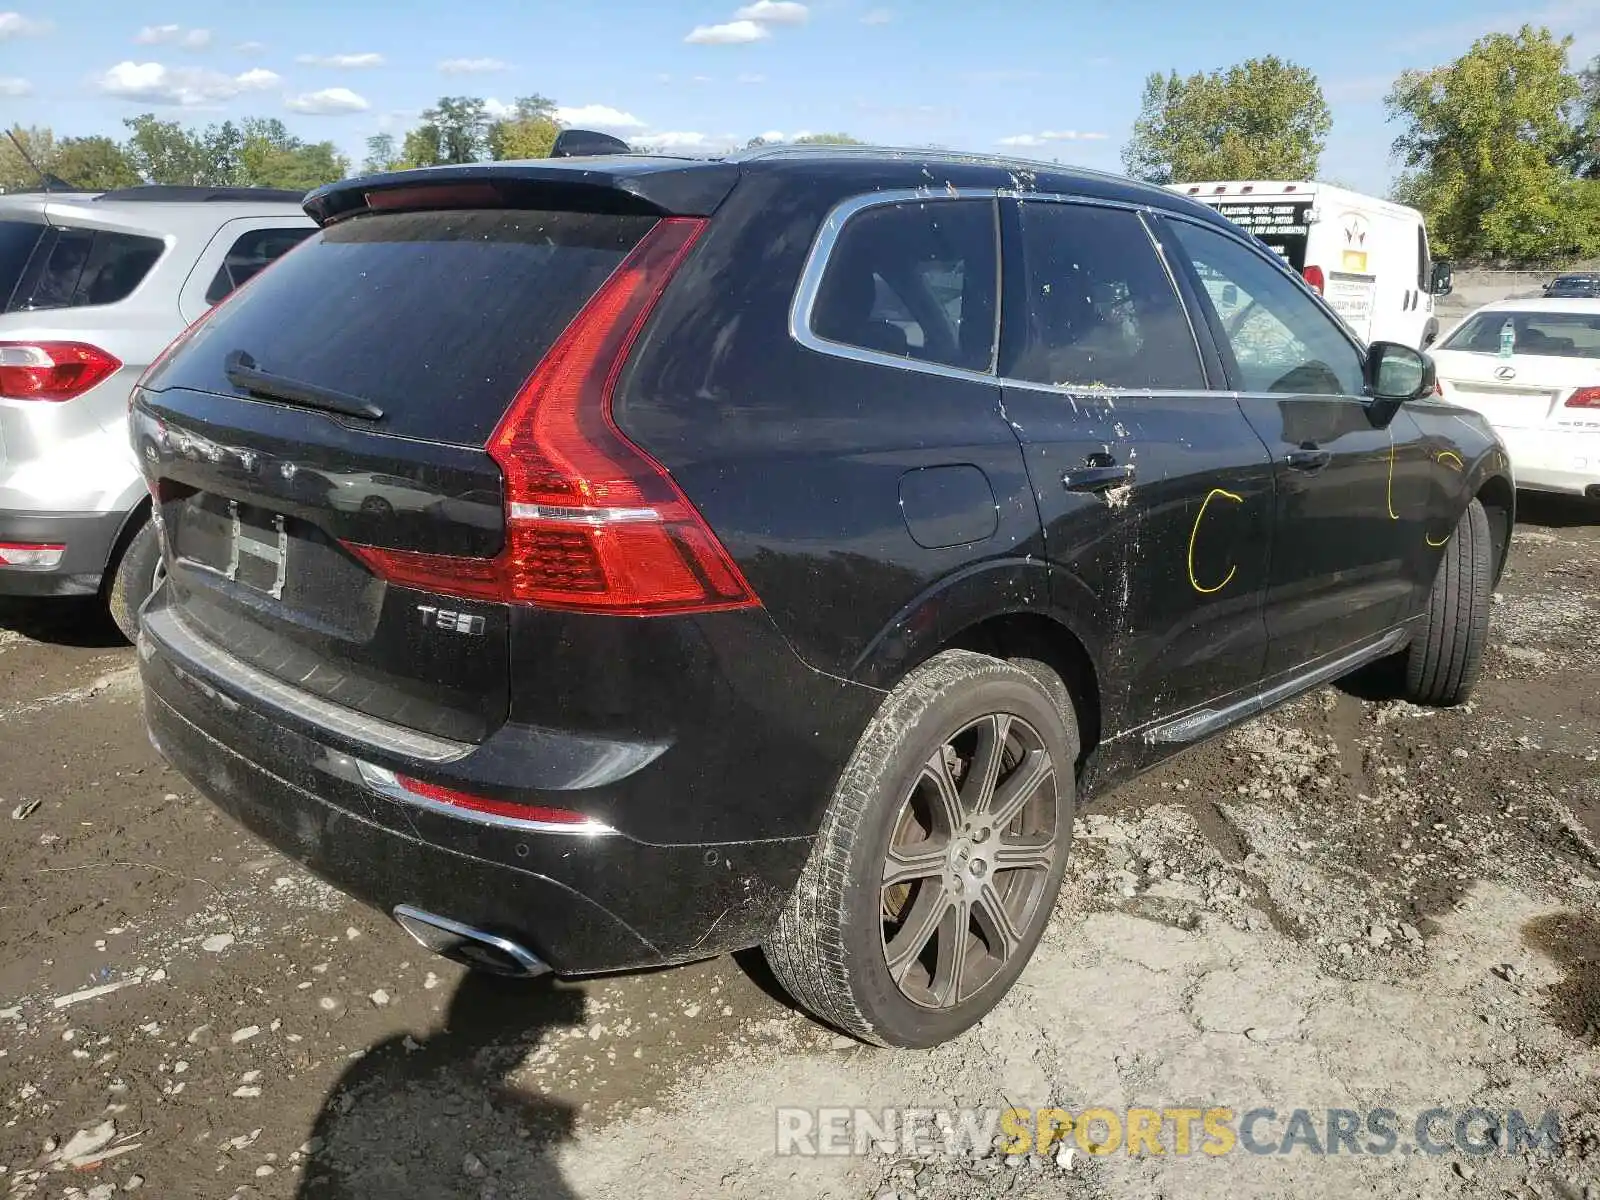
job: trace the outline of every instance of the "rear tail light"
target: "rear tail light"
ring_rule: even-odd
[[[60,564],[66,548],[65,544],[0,543],[0,566],[26,570],[52,570]]]
[[[1575,390],[1565,403],[1565,407],[1574,408],[1600,408],[1600,387],[1588,387]]]
[[[57,402],[71,400],[104,381],[122,367],[122,361],[95,346],[82,343],[50,341],[32,342],[0,341],[0,397]]]
[[[652,307],[702,231],[704,220],[670,218],[659,221],[579,313],[527,380],[488,441],[487,450],[503,470],[507,503],[506,547],[496,559],[474,559],[352,545],[348,547],[379,575],[401,585],[436,593],[584,612],[637,616],[716,611],[754,606],[760,602],[723,546],[660,464],[624,436],[611,417],[612,397],[620,370]]]
[[[1305,282],[1320,295],[1325,294],[1325,275],[1321,266],[1307,265],[1302,272]]]

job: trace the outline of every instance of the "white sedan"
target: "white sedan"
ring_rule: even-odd
[[[1518,488],[1600,497],[1600,299],[1534,299],[1491,304],[1472,313],[1429,351],[1437,367],[1441,397],[1483,414],[1505,442]]]

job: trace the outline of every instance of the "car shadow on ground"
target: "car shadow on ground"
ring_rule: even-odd
[[[581,991],[548,980],[516,981],[471,972],[459,984],[440,1031],[421,1042],[403,1034],[376,1044],[350,1065],[330,1089],[313,1127],[298,1200],[533,1200],[567,1200],[575,1195],[562,1179],[551,1152],[573,1134],[574,1108],[512,1084],[508,1078],[547,1032],[583,1022],[585,1001]]]
[[[1554,528],[1566,528],[1586,526],[1600,526],[1600,500],[1561,494],[1533,492],[1522,490],[1517,493],[1517,506],[1516,521],[1518,525],[1533,525]]]
[[[32,640],[58,645],[91,649],[124,647],[128,644],[110,617],[101,601],[94,597],[35,598],[0,596],[0,630],[9,630]]]

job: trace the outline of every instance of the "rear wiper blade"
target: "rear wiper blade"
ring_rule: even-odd
[[[281,375],[262,369],[250,354],[243,350],[233,350],[225,359],[225,373],[230,382],[248,393],[294,405],[376,420],[385,416],[382,409],[364,398],[334,389]]]

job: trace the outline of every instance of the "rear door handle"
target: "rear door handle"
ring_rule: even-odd
[[[1065,473],[1062,477],[1062,484],[1066,490],[1076,492],[1099,492],[1131,481],[1136,473],[1132,464],[1103,463],[1095,461],[1099,456],[1091,456],[1090,461],[1084,467]]]
[[[1331,452],[1311,446],[1305,446],[1289,452],[1285,457],[1285,463],[1290,469],[1309,473],[1319,472],[1328,466],[1332,458]]]

